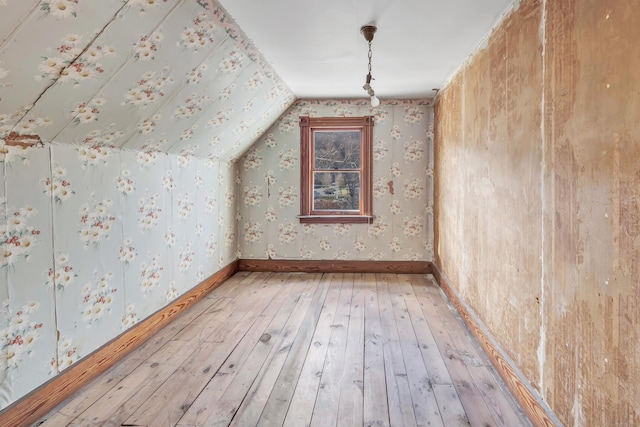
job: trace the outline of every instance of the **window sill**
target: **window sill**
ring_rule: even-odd
[[[356,224],[354,223],[371,224],[375,217],[373,216],[349,215],[316,215],[306,216],[300,215],[298,217],[301,223],[333,224]]]

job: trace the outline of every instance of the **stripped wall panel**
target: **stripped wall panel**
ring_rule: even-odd
[[[436,99],[435,159],[436,169],[435,208],[436,262],[533,386],[565,425],[637,425],[640,421],[640,356],[639,281],[640,237],[640,139],[640,81],[636,75],[640,65],[638,1],[614,0],[608,2],[528,0],[517,3],[484,44],[454,77]]]

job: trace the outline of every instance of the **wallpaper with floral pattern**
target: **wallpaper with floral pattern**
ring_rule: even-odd
[[[157,151],[229,160],[241,154],[294,100],[292,94],[221,7],[214,1],[178,0],[61,0],[51,1],[29,0],[0,1],[0,138],[13,131],[22,134],[36,134],[46,141]]]
[[[235,179],[235,161],[293,101],[293,95],[216,1],[169,0],[0,0],[0,317],[0,410],[12,403],[173,300],[237,258]],[[23,148],[7,143],[13,133],[40,136],[44,147]]]
[[[239,213],[238,225],[240,254],[242,258],[268,259],[407,260],[433,260],[433,112],[431,100],[386,100],[378,107],[372,108],[368,101],[302,100],[296,102],[251,148],[239,161],[238,209]],[[297,217],[299,213],[300,169],[299,159],[300,143],[299,118],[303,115],[318,117],[373,115],[373,210],[375,217],[373,224],[300,224]]]
[[[4,178],[0,191],[0,239],[2,243],[0,263],[0,409],[6,406],[170,302],[237,258],[234,196],[235,164],[180,155],[101,148],[92,151],[83,146],[56,145],[25,149],[0,144],[0,164]]]

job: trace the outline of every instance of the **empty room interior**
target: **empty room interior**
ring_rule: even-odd
[[[640,0],[351,0],[253,2],[249,0],[0,0],[0,244],[0,425],[5,426],[484,426],[640,426]]]

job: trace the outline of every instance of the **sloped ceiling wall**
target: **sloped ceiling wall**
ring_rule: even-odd
[[[66,0],[46,1],[32,0],[12,1],[0,0],[0,139],[12,132],[30,135],[37,134],[45,141],[182,154],[230,161],[241,155],[294,100],[293,94],[265,62],[237,26],[215,1],[177,0]]]
[[[237,258],[235,190],[236,159],[293,101],[293,96],[222,9],[210,2],[182,1],[59,0],[55,1],[0,0],[0,426],[4,409],[129,328],[171,302]],[[45,147],[24,149],[16,146],[14,132],[42,137]]]

